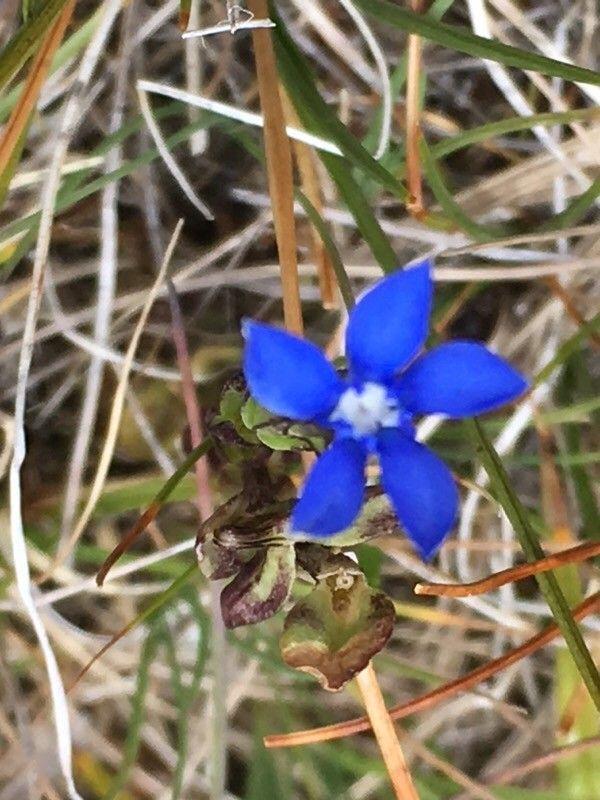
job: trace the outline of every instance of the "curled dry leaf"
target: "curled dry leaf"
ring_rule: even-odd
[[[295,576],[295,555],[292,545],[281,545],[267,548],[258,552],[240,569],[238,573],[221,593],[221,610],[224,623],[227,629],[260,622],[274,615],[281,607],[289,595]]]
[[[393,604],[387,596],[370,588],[358,570],[340,569],[337,573],[321,578],[312,592],[293,607],[286,619],[280,644],[283,659],[289,666],[312,674],[326,690],[337,691],[367,666],[372,657],[384,647],[392,632],[395,614]]]

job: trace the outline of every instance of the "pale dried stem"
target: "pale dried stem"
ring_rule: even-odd
[[[406,165],[409,196],[407,203],[407,211],[417,219],[421,218],[425,211],[423,203],[422,180],[422,174],[419,150],[419,144],[421,136],[420,85],[422,54],[422,42],[421,37],[414,35],[408,35],[407,66],[406,111]],[[417,13],[422,10],[422,0],[411,0],[411,9]]]
[[[303,329],[299,287],[294,209],[292,160],[289,140],[285,128],[285,121],[278,83],[278,76],[270,29],[253,29],[252,34],[260,99],[264,118],[264,138],[269,188],[272,204],[275,232],[280,263],[285,324],[288,330],[301,334]],[[268,8],[266,0],[249,0],[248,8],[258,20],[268,17]]]
[[[318,276],[320,294],[323,307],[327,309],[337,308],[339,304],[336,289],[336,279],[331,262],[318,232],[314,226],[310,224],[312,240],[312,250]],[[322,215],[323,211],[322,195],[313,155],[310,148],[297,140],[293,140],[292,145],[303,191],[318,213]],[[301,127],[301,123],[293,106],[286,92],[281,92],[285,115],[290,124],[297,128]]]
[[[388,713],[372,662],[367,667],[357,675],[356,679],[369,718],[390,778],[396,797],[400,800],[419,800],[417,792],[414,785],[392,720]]]

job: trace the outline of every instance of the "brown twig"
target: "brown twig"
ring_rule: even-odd
[[[418,595],[452,597],[464,597],[482,594],[496,589],[508,583],[521,580],[569,564],[577,563],[600,555],[600,542],[592,542],[576,546],[548,556],[535,562],[520,565],[506,569],[480,580],[464,584],[417,583],[413,590]]]
[[[261,107],[264,118],[264,138],[268,180],[281,273],[284,314],[284,318],[287,329],[298,334],[302,334],[303,328],[299,289],[294,208],[292,159],[290,145],[285,126],[285,120],[278,83],[278,76],[270,29],[259,28],[252,30],[252,34]],[[268,19],[268,0],[248,0],[248,10],[258,19]]]
[[[400,800],[418,800],[418,795],[405,760],[403,752],[392,721],[386,707],[372,662],[355,677],[357,683],[391,781],[396,797]]]
[[[434,690],[403,704],[396,705],[389,710],[390,717],[395,720],[426,710],[455,695],[459,692],[464,692],[545,646],[561,634],[557,624],[551,624],[541,632],[502,656],[489,662],[461,677],[449,682]],[[266,748],[276,748],[311,744],[343,738],[369,730],[371,725],[367,716],[319,728],[292,733],[267,736],[264,740]],[[572,610],[573,619],[578,621],[600,608],[600,592],[597,592]]]

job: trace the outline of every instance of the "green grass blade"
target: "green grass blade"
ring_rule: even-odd
[[[489,476],[491,485],[495,495],[501,504],[516,533],[528,561],[532,562],[544,557],[544,553],[526,512],[511,485],[509,478],[499,457],[478,420],[474,420],[469,425],[472,429],[478,453]],[[600,711],[600,676],[583,638],[580,629],[573,619],[566,599],[553,572],[538,574],[536,579],[556,622],[559,627],[578,670],[598,711]]]
[[[461,209],[446,186],[442,175],[437,163],[424,139],[422,139],[419,146],[424,173],[431,189],[447,217],[459,228],[467,233],[476,241],[484,241],[506,236],[508,232],[504,229],[498,229],[479,224]]]
[[[47,31],[61,10],[66,4],[67,0],[48,0],[41,9],[39,14],[32,18],[22,26],[7,44],[0,53],[0,90],[6,85],[34,51],[36,46]]]
[[[439,22],[426,15],[420,15],[384,0],[355,0],[355,5],[368,14],[383,22],[409,33],[417,34],[427,39],[454,50],[507,65],[533,71],[567,80],[600,86],[600,73],[556,60],[493,40],[478,36],[465,29],[452,26]]]
[[[149,670],[163,637],[163,621],[159,619],[151,626],[141,651],[135,691],[132,698],[130,715],[126,738],[123,748],[123,759],[110,787],[104,796],[103,800],[113,800],[126,785],[130,771],[137,757],[140,745],[141,729],[144,719],[144,707],[149,684]]]
[[[600,530],[600,512],[593,484],[584,465],[576,465],[570,464],[568,470],[574,489],[581,521],[580,535],[585,538],[591,538],[597,535]],[[593,387],[587,387],[589,378],[584,359],[579,352],[567,362],[558,390],[559,395],[563,401],[573,400],[578,396],[584,395],[587,391],[593,391]],[[582,453],[582,432],[580,424],[562,426],[562,432],[566,448],[569,452]],[[600,398],[595,398],[597,403],[590,411],[589,421],[594,425],[598,426],[598,405]]]
[[[360,169],[378,183],[402,200],[407,199],[407,191],[397,179],[378,162],[371,155],[340,121],[321,96],[305,60],[286,30],[271,3],[271,18],[278,23],[273,36],[279,71],[288,92],[305,126],[314,133],[332,139],[351,164]],[[348,169],[341,161],[343,168]]]
[[[84,23],[63,43],[54,57],[50,70],[50,75],[64,65],[72,58],[78,55],[90,40],[102,14],[102,9],[96,12]],[[23,87],[23,83],[18,83],[0,99],[0,122],[4,122],[8,117],[12,109],[20,96]]]
[[[534,379],[534,385],[538,385],[548,379],[555,369],[568,359],[590,335],[600,328],[600,311],[595,316],[578,328],[578,330],[559,347],[555,355],[538,373]]]
[[[393,70],[390,76],[391,89],[393,98],[398,96],[406,80],[407,68],[407,57],[405,53],[401,58]],[[370,152],[375,149],[377,142],[378,134],[381,124],[382,112],[379,108],[374,115],[370,125],[369,130],[363,141],[364,145]],[[445,13],[453,4],[455,0],[435,0],[425,15],[439,21]]]
[[[342,260],[328,226],[310,200],[302,192],[298,191],[297,196],[299,201],[303,207],[308,218],[317,230],[331,261],[343,300],[348,311],[354,307],[355,301],[352,287]]]
[[[371,249],[374,256],[385,273],[391,272],[399,267],[397,256],[390,243],[361,188],[344,162],[337,157],[326,153],[320,153],[321,158],[337,187],[341,197],[354,219],[359,230]]]
[[[600,194],[600,179],[595,179],[583,193],[570,202],[568,206],[561,212],[553,217],[537,229],[541,231],[551,231],[560,230],[571,226],[577,223],[581,217],[585,214],[596,200]]]
[[[507,134],[528,130],[536,126],[566,125],[578,121],[592,121],[600,117],[600,109],[594,107],[563,112],[547,112],[524,117],[512,117],[483,125],[463,132],[437,143],[431,147],[432,154],[439,159],[447,156],[463,148]]]
[[[315,86],[310,72],[296,46],[285,30],[283,23],[279,22],[274,32],[275,50],[282,79],[304,125],[310,130],[333,140],[340,147],[346,159],[324,152],[319,152],[320,157],[335,183],[341,196],[354,218],[358,227],[384,272],[389,272],[398,267],[396,255],[372,210],[364,193],[352,174],[348,161],[378,183],[402,198],[406,198],[406,191],[391,173],[384,169],[347,130],[323,100]]]
[[[175,647],[169,655],[172,666],[174,691],[177,701],[178,708],[177,727],[177,763],[173,777],[171,799],[179,800],[183,786],[183,780],[188,751],[189,739],[188,723],[189,713],[199,692],[201,678],[204,673],[208,657],[209,623],[207,615],[199,602],[197,592],[191,587],[186,587],[184,595],[197,621],[198,631],[195,659],[189,686],[183,687],[181,680],[178,680],[178,667],[175,655]]]

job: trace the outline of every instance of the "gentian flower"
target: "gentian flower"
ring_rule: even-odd
[[[426,559],[434,553],[455,523],[458,503],[457,487],[448,467],[429,449],[415,440],[414,415],[438,413],[457,419],[489,411],[517,398],[527,387],[526,380],[505,361],[478,342],[452,341],[421,353],[428,331],[432,299],[430,264],[425,262],[385,278],[364,294],[350,314],[345,339],[348,375],[344,380],[315,345],[275,327],[250,320],[244,321],[243,332],[245,338],[244,371],[253,399],[274,414],[332,429],[334,440],[313,465],[291,516],[290,531],[316,537],[329,537],[349,527],[363,506],[366,460],[374,455],[379,458],[382,485],[407,535]]]

